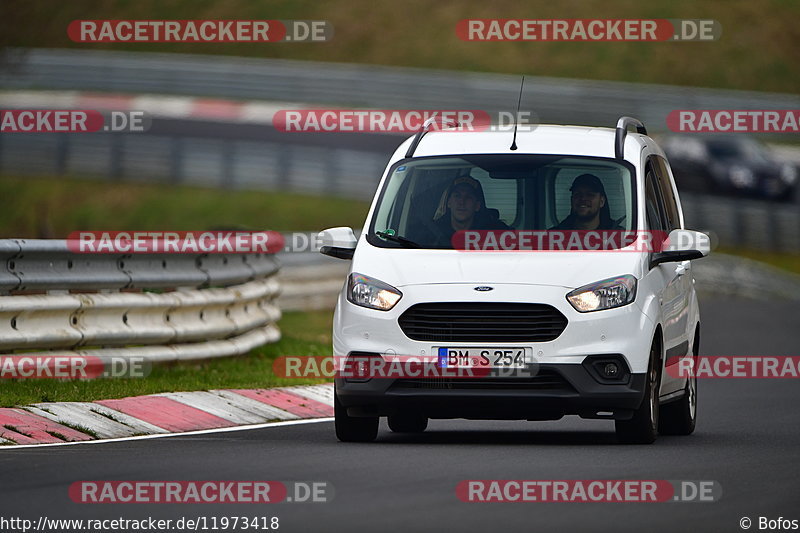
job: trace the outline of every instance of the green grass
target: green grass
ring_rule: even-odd
[[[798,44],[800,40],[800,2],[785,0],[710,0],[699,2],[692,0],[565,0],[560,2],[503,0],[408,0],[401,2],[362,0],[323,2],[308,0],[278,0],[266,2],[251,0],[139,0],[91,0],[60,2],[49,0],[4,0],[0,5],[0,45],[39,47],[217,54],[461,70],[786,92],[799,93],[800,79],[796,72]],[[65,29],[74,19],[320,19],[331,21],[336,32],[329,43],[72,43]],[[722,39],[712,42],[639,43],[605,42],[463,42],[455,35],[456,22],[466,18],[522,18],[543,19],[584,18],[690,18],[715,19],[722,24]]]
[[[64,178],[42,178],[3,176],[0,180],[0,198],[7,199],[0,210],[0,238],[65,238],[71,231],[94,230],[158,230],[185,231],[218,228],[288,231],[316,231],[333,226],[362,227],[369,207],[366,202],[339,198],[259,191],[226,191],[194,187],[156,184],[137,184]]]
[[[301,313],[286,313],[279,323],[283,337],[279,342],[258,348],[246,356],[191,362],[184,362],[154,366],[151,375],[142,379],[103,379],[87,381],[27,380],[9,380],[0,382],[0,408],[41,402],[68,401],[87,401],[168,392],[203,390],[226,388],[259,388],[324,383],[326,380],[283,378],[275,376],[271,370],[275,357],[288,355],[301,356],[309,355],[318,356],[331,354],[331,333],[332,311]]]
[[[369,206],[365,202],[285,193],[246,191],[224,191],[184,186],[118,183],[62,178],[27,178],[0,176],[0,197],[9,199],[0,212],[0,238],[66,237],[73,230],[185,230],[227,227],[280,230],[317,231],[326,227],[342,225],[361,226]],[[245,356],[186,363],[156,365],[147,379],[132,379],[81,381],[25,380],[0,382],[0,405],[7,406],[56,401],[82,401],[175,391],[203,390],[217,388],[254,388],[316,383],[321,381],[276,378],[272,373],[272,362],[279,355],[330,355],[332,312],[307,313],[286,313],[279,323],[282,333],[281,341],[257,349]]]
[[[85,426],[64,421],[61,421],[60,424],[61,425],[71,429],[90,436],[96,439],[101,437],[93,430]],[[69,440],[62,437],[62,440]],[[53,434],[55,437],[55,433],[50,433]]]

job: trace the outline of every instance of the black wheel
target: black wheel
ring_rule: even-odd
[[[692,434],[696,426],[697,394],[697,379],[694,371],[687,379],[687,383],[685,389],[684,396],[678,400],[661,406],[659,416],[659,433],[667,435],[688,435]],[[694,369],[697,368],[697,358],[699,351],[699,330],[695,336],[695,340],[692,354],[694,358]]]
[[[640,406],[630,420],[615,420],[616,435],[619,441],[626,444],[650,444],[655,441],[658,430],[660,381],[661,377],[660,350],[658,343],[654,340],[650,353],[650,360],[647,375],[645,394]]]
[[[343,442],[369,442],[374,441],[377,436],[379,421],[379,417],[354,417],[348,416],[345,408],[340,402],[336,393],[334,394],[335,428],[337,438]]]
[[[388,424],[391,431],[399,433],[423,433],[427,427],[428,423],[427,417],[410,414],[402,414],[400,415],[393,415],[388,417]]]

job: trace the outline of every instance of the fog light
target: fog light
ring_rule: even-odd
[[[618,376],[619,372],[619,368],[617,364],[613,362],[605,364],[603,368],[603,373],[604,377],[609,378],[614,378]]]
[[[368,373],[368,362],[362,359],[355,360],[356,369],[355,367],[355,377],[364,379],[363,378],[367,377]]]
[[[627,384],[630,380],[631,373],[623,355],[621,354],[598,354],[596,355],[588,355],[583,362],[582,365],[591,376],[600,384],[615,385],[622,385]]]
[[[347,382],[356,383],[363,383],[369,381],[374,377],[372,374],[375,370],[372,363],[373,359],[381,359],[380,354],[365,352],[352,352],[346,359],[339,375],[344,378]]]

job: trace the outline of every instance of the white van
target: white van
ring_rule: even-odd
[[[486,366],[490,372],[478,375],[403,375],[399,377],[341,374],[335,380],[335,427],[341,441],[371,441],[377,437],[379,417],[387,415],[390,429],[400,432],[424,432],[429,418],[555,420],[567,415],[613,420],[621,443],[652,443],[658,433],[690,435],[696,426],[696,379],[671,373],[666,366],[698,354],[700,319],[690,261],[709,254],[709,240],[705,234],[685,230],[678,192],[666,157],[638,120],[622,116],[615,129],[571,126],[540,126],[512,132],[421,131],[404,142],[392,156],[358,240],[350,228],[331,228],[320,233],[323,254],[352,260],[350,274],[336,305],[333,329],[333,355],[359,366],[399,356],[429,358],[439,367]],[[608,232],[635,236],[636,242],[575,249],[553,247],[506,250],[511,240],[556,232],[583,236]],[[473,250],[455,245],[470,230],[482,238],[503,232],[502,246]],[[646,234],[658,241],[663,247],[638,246]]]

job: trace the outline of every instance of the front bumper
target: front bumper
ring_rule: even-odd
[[[578,313],[565,299],[568,288],[542,285],[496,284],[490,294],[472,291],[473,284],[445,284],[424,286],[403,286],[404,295],[396,307],[386,313],[355,306],[340,293],[334,320],[333,335],[334,356],[342,357],[354,352],[421,357],[433,355],[435,347],[445,345],[454,348],[485,345],[489,343],[451,343],[414,341],[405,336],[397,322],[399,316],[414,303],[480,301],[546,303],[558,309],[569,321],[559,338],[547,342],[525,343],[491,343],[498,347],[524,346],[531,350],[539,371],[528,381],[505,378],[495,383],[482,382],[470,385],[462,378],[450,384],[419,383],[415,386],[401,380],[378,378],[365,383],[353,383],[337,378],[336,389],[340,401],[351,416],[385,416],[402,412],[414,412],[429,418],[518,419],[540,420],[557,419],[572,413],[587,418],[628,419],[641,404],[655,323],[642,311],[639,300],[623,307],[591,313]],[[618,383],[600,383],[584,364],[591,355],[620,357],[629,374],[626,381]]]
[[[584,365],[540,364],[536,376],[528,378],[484,378],[443,380],[439,378],[415,379],[373,379],[364,383],[353,383],[340,378],[336,380],[336,394],[350,416],[386,416],[402,413],[410,413],[431,418],[498,419],[517,420],[556,420],[566,415],[578,415],[584,418],[615,419],[628,419],[643,401],[646,374],[630,374],[624,382],[616,384],[600,383]]]

